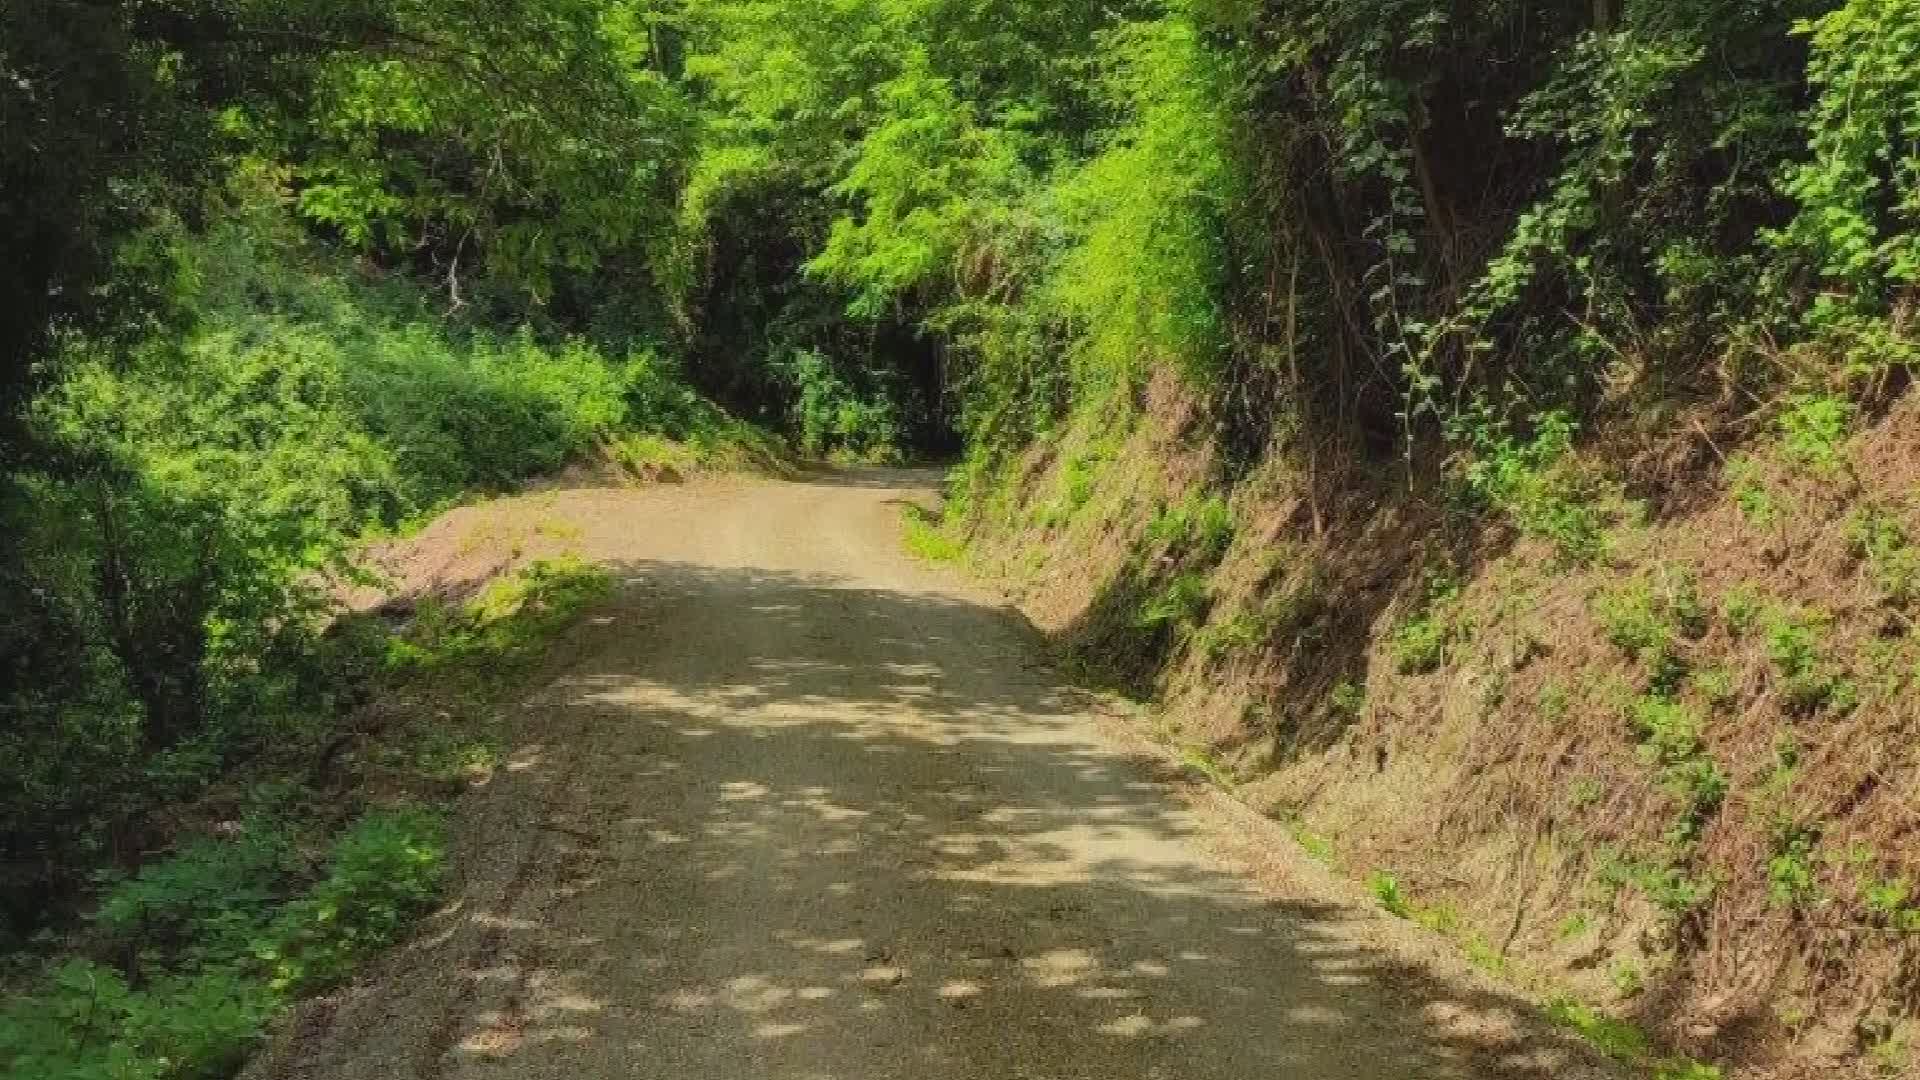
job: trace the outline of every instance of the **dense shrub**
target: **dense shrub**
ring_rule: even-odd
[[[371,532],[399,527],[456,499],[556,468],[615,433],[654,432],[724,441],[737,432],[648,351],[617,360],[578,339],[460,327],[436,318],[404,282],[355,282],[351,270],[298,240],[269,207],[247,210],[204,239],[171,238],[193,284],[183,301],[199,315],[190,332],[156,334],[127,349],[84,337],[69,342],[58,379],[31,412],[37,440],[61,454],[55,465],[8,472],[0,508],[15,546],[0,574],[0,644],[14,669],[0,691],[11,741],[0,761],[0,853],[7,913],[25,921],[42,911],[45,891],[92,863],[137,851],[137,818],[146,808],[190,794],[238,755],[317,738],[343,680],[327,677],[317,635],[329,619],[328,580],[349,573],[352,548]]]
[[[112,940],[138,949],[135,969],[75,958],[51,972],[44,986],[0,1008],[0,1063],[19,1080],[164,1080],[232,1075],[261,1038],[266,1022],[291,994],[329,984],[341,977],[353,962],[390,943],[435,896],[444,866],[444,840],[438,819],[416,809],[368,813],[339,838],[316,880],[299,889],[300,870],[286,837],[266,828],[228,841],[200,841],[109,891],[96,918]]]

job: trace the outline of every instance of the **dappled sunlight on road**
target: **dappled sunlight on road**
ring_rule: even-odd
[[[1315,1080],[1577,1075],[1571,1049],[1510,1022],[1516,1004],[1477,988],[1436,986],[1422,971],[1362,946],[1337,907],[1273,898],[1205,854],[1200,821],[1139,762],[1112,748],[1086,718],[1087,700],[1031,661],[1031,647],[1005,613],[960,594],[866,582],[841,565],[864,557],[835,550],[815,573],[637,558],[615,568],[630,584],[564,677],[528,701],[527,737],[466,813],[467,895],[405,964],[438,970],[431,991],[398,974],[349,1004],[343,1033],[375,1016],[432,1013],[416,1032],[372,1034],[419,1077],[633,1077],[798,1080],[1153,1078]],[[295,1075],[373,1077],[342,1050],[337,1069]],[[840,497],[873,499],[874,490],[850,484]]]

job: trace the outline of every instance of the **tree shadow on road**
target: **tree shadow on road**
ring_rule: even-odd
[[[1367,943],[1368,916],[1311,900],[1271,898],[1204,854],[1199,823],[1145,763],[1103,744],[1083,715],[1088,699],[1031,659],[1030,643],[1004,612],[945,596],[853,588],[828,577],[642,562],[615,568],[627,590],[574,633],[568,670],[526,704],[521,743],[493,783],[469,797],[460,842],[469,879],[436,930],[337,1007],[289,1075],[760,1078],[775,1080],[1166,1078],[1289,1080],[1581,1076],[1593,1068],[1584,1051],[1544,1027],[1521,1001],[1477,985],[1454,985]],[[387,1073],[360,1067],[369,1053],[385,1061]]]

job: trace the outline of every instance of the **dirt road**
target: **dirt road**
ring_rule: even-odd
[[[898,501],[921,493],[928,475],[874,470],[794,482],[730,480],[637,491],[559,491],[479,511],[463,528],[533,516],[537,533],[615,568],[622,592],[564,644],[558,677],[517,708],[520,741],[504,769],[464,799],[459,815],[457,900],[421,937],[347,992],[308,1008],[252,1074],[333,1080],[468,1078],[743,1080],[1127,1080],[1316,1080],[1603,1075],[1491,988],[1407,957],[1398,925],[1334,901],[1244,816],[1165,777],[1114,740],[1088,699],[1048,672],[1019,620],[952,572],[920,565],[900,549]]]

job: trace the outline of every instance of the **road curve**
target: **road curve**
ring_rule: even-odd
[[[1030,634],[995,599],[900,549],[898,502],[925,494],[927,474],[857,470],[796,481],[731,480],[631,491],[555,491],[521,500],[574,549],[613,568],[620,594],[562,642],[554,679],[515,704],[516,746],[495,778],[464,796],[457,818],[455,899],[420,936],[343,993],[305,1007],[249,1072],[262,1080],[453,1080],[457,1078],[744,1080],[1392,1080],[1599,1075],[1592,1065],[1489,987],[1436,975],[1370,938],[1372,917],[1252,875],[1232,859],[1234,825],[1110,739],[1082,696],[1039,661]]]

